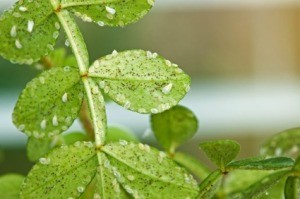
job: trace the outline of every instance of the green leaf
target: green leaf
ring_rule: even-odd
[[[258,181],[244,190],[238,193],[236,193],[230,196],[230,198],[238,199],[251,198],[258,198],[264,194],[273,186],[280,182],[281,179],[287,176],[287,174],[291,171],[288,171],[284,170],[286,171],[281,171],[273,173],[263,178],[262,180]]]
[[[8,10],[4,12],[0,19],[0,38],[1,44],[0,51],[0,55],[9,60],[21,64],[32,64],[53,50],[57,38],[59,34],[60,27],[56,16],[53,11],[50,1],[40,0],[31,1],[23,0],[16,3]]]
[[[61,3],[62,8],[65,8],[75,13],[75,15],[79,17],[83,20],[87,22],[91,22],[93,21],[97,23],[101,26],[107,25],[110,26],[120,26],[122,27],[128,24],[133,23],[137,21],[147,14],[154,4],[154,0],[107,0],[84,0],[86,1],[80,0],[62,0]]]
[[[203,180],[204,179],[210,174],[210,169],[205,165],[197,159],[185,153],[177,152],[174,156],[174,161],[181,165],[185,168],[190,171],[198,177],[198,178]]]
[[[228,164],[226,168],[229,170],[237,169],[250,170],[274,170],[286,168],[290,168],[294,166],[294,160],[290,158],[284,157],[276,157],[274,158],[263,159],[261,158],[250,158],[232,162]]]
[[[192,111],[182,106],[176,106],[168,110],[159,114],[151,115],[151,123],[152,129],[156,137],[159,142],[165,149],[167,151],[172,154],[175,152],[176,148],[192,137],[197,131],[198,127],[198,122],[196,117]]]
[[[89,76],[94,78],[98,83],[100,88],[113,100],[120,105],[130,110],[142,113],[158,113],[168,109],[177,104],[186,94],[190,87],[190,77],[184,73],[175,65],[154,53],[146,52],[142,50],[132,50],[119,53],[115,52],[96,61],[89,70]]]
[[[230,140],[219,140],[215,141],[209,141],[200,143],[199,147],[202,149],[209,159],[224,171],[227,164],[233,160],[238,154],[240,150],[240,146],[237,142]]]
[[[139,142],[138,138],[128,129],[127,128],[122,126],[118,126],[114,125],[115,126],[108,126],[106,140],[106,142],[116,142],[122,140],[124,140],[134,142]]]
[[[87,141],[87,138],[85,134],[73,132],[65,135],[57,135],[50,138],[47,137],[42,139],[38,139],[34,137],[30,137],[28,140],[27,145],[27,155],[29,159],[29,160],[34,162],[45,155],[46,154],[52,149],[59,146],[64,145],[62,144],[70,145],[76,142],[77,141]]]
[[[222,178],[222,172],[219,170],[217,170],[213,172],[199,185],[200,191],[199,190],[200,195],[196,198],[203,199],[212,198],[217,191],[221,184]]]
[[[55,67],[61,67],[68,66],[77,67],[77,64],[76,59],[74,55],[67,55],[67,52],[65,48],[58,48],[60,49],[56,49],[49,54],[49,55],[42,58],[35,66],[39,69],[49,69]]]
[[[279,133],[270,138],[261,148],[261,155],[270,156],[280,156],[287,155],[292,157],[296,157],[300,155],[299,151],[300,143],[300,128],[292,128],[294,129],[289,129],[285,131]]]
[[[142,144],[120,142],[118,143],[112,143],[104,146],[100,149],[95,149],[92,143],[83,143],[77,142],[72,146],[64,146],[55,149],[45,157],[40,159],[40,162],[34,166],[23,184],[21,192],[21,198],[43,198],[46,194],[48,198],[67,198],[71,197],[76,198],[91,194],[96,198],[129,198],[127,195],[134,197],[149,198],[195,198],[199,191],[195,180],[183,169],[177,166],[172,160],[167,158],[163,153]],[[86,193],[87,190],[93,193]]]
[[[300,178],[298,177],[288,177],[285,184],[285,189],[284,191],[285,199],[298,199],[300,195]]]
[[[36,138],[42,138],[46,136],[50,137],[58,134],[68,129],[76,118],[80,110],[83,97],[83,87],[80,81],[79,73],[77,69],[70,67],[65,67],[63,68],[57,67],[42,73],[28,84],[21,94],[15,107],[13,114],[13,121],[20,131],[24,132],[29,136],[33,136]]]
[[[5,175],[0,177],[0,198],[3,199],[19,199],[19,197],[20,187],[24,179],[24,177],[20,175],[16,174],[7,174]]]

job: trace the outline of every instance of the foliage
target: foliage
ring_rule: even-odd
[[[114,51],[90,64],[89,56],[84,40],[72,14],[87,22],[94,22],[101,26],[117,26],[122,27],[141,19],[153,6],[154,0],[114,0],[110,1],[98,0],[19,0],[8,10],[4,12],[0,19],[0,55],[15,63],[40,66],[44,71],[31,81],[21,93],[13,113],[13,122],[17,128],[28,136],[27,150],[28,158],[36,164],[26,177],[10,174],[0,177],[0,198],[95,198],[227,198],[265,198],[276,189],[281,192],[273,192],[288,198],[299,198],[300,159],[294,160],[290,153],[298,151],[300,136],[299,129],[291,129],[276,135],[263,145],[261,156],[234,161],[240,151],[240,144],[231,140],[202,141],[199,147],[218,168],[212,171],[203,163],[194,157],[176,150],[183,144],[193,137],[198,128],[198,119],[190,109],[177,105],[190,89],[190,77],[175,64],[156,53],[142,50],[129,50],[122,52]],[[158,141],[166,151],[161,151],[142,143],[129,131],[123,128],[107,126],[105,96],[126,109],[142,114],[151,114],[151,127]],[[75,56],[67,56],[63,49],[53,50],[61,28],[66,35]],[[79,116],[86,132],[64,133]]]

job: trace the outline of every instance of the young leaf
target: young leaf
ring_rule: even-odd
[[[66,8],[85,21],[90,22],[94,21],[100,26],[108,25],[109,26],[120,26],[122,27],[128,24],[133,23],[137,21],[147,14],[153,5],[155,0],[112,0],[108,1],[104,0],[88,0],[84,1],[80,0],[62,0],[61,3],[62,8]]]
[[[225,168],[227,164],[233,160],[238,154],[240,150],[240,146],[237,142],[230,140],[219,140],[215,141],[209,141],[201,143],[200,144],[199,146],[213,163],[214,163],[224,171]]]
[[[70,67],[65,67],[63,68],[57,67],[42,73],[36,78],[31,81],[26,87],[19,98],[13,113],[13,121],[20,131],[24,132],[29,136],[33,136],[36,138],[42,138],[46,136],[50,137],[58,134],[68,129],[76,118],[80,110],[83,97],[83,87],[80,81],[79,73],[77,69]]]
[[[199,190],[200,195],[196,198],[203,199],[212,198],[217,191],[217,190],[221,184],[222,176],[222,172],[219,170],[217,170],[213,172],[200,184],[200,192]]]
[[[300,178],[298,177],[293,177],[291,176],[287,178],[285,185],[284,196],[285,194],[285,199],[298,199],[300,195]]]
[[[16,3],[0,17],[0,38],[1,44],[0,51],[0,55],[9,60],[21,64],[32,64],[53,50],[57,38],[59,34],[60,27],[56,15],[55,15],[50,1],[40,0],[29,1],[27,0],[23,0]]]
[[[264,159],[260,158],[250,158],[242,160],[232,162],[228,164],[226,168],[229,170],[237,169],[252,170],[276,170],[286,168],[290,168],[294,166],[294,160],[290,158],[284,157],[277,157],[273,158]]]
[[[198,122],[196,117],[192,111],[182,106],[176,106],[168,110],[159,114],[151,115],[151,123],[152,129],[156,137],[159,142],[165,149],[167,151],[172,154],[175,152],[176,148],[192,137],[196,132],[198,128]]]
[[[24,179],[24,177],[20,175],[16,174],[7,174],[5,175],[0,177],[0,198],[3,199],[19,199],[19,194],[21,185]]]
[[[251,198],[258,198],[262,195],[266,193],[271,187],[275,185],[283,178],[287,176],[287,174],[291,171],[285,171],[279,171],[275,173],[271,174],[267,176],[261,180],[250,186],[246,189],[238,193],[236,193],[230,196],[230,198],[238,199]]]
[[[262,147],[261,150],[261,155],[270,156],[283,156],[281,155],[297,156],[299,155],[300,139],[300,128],[292,128],[294,129],[289,129],[285,131],[279,133],[270,138]]]
[[[177,166],[161,152],[142,144],[137,144],[120,141],[119,143],[112,143],[104,146],[96,152],[92,143],[83,143],[77,142],[72,146],[63,146],[54,150],[44,158],[41,158],[39,163],[35,165],[23,184],[21,192],[21,198],[42,198],[46,195],[50,198],[77,198],[86,194],[86,190],[91,191],[95,198],[128,198],[127,195],[134,197],[149,198],[184,198],[188,197],[195,198],[198,193],[197,183],[185,170]]]
[[[94,78],[98,83],[100,88],[113,100],[120,105],[130,110],[142,113],[159,113],[168,109],[177,104],[184,96],[190,88],[190,77],[184,73],[175,65],[154,53],[147,52],[140,50],[132,50],[119,53],[115,52],[96,61],[89,69],[89,76]]]
[[[106,142],[118,142],[116,141],[124,140],[134,142],[139,142],[138,138],[128,129],[122,126],[108,126],[106,140]]]

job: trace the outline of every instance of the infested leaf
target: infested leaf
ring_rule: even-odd
[[[176,105],[186,94],[190,87],[190,77],[184,73],[175,65],[154,53],[148,52],[141,50],[132,50],[119,53],[115,52],[96,61],[89,69],[89,76],[95,79],[102,90],[114,101],[120,105],[130,110],[141,113],[151,113],[155,114],[166,110]]]
[[[224,171],[227,164],[233,160],[238,154],[240,150],[240,146],[237,142],[230,140],[219,140],[215,141],[208,141],[200,143],[199,147],[202,149],[209,159]]]
[[[229,197],[235,199],[254,198],[258,198],[262,196],[264,194],[271,188],[275,185],[280,182],[280,180],[287,176],[287,174],[290,172],[285,170],[283,171],[279,171],[271,174],[258,181],[250,186],[244,190],[240,192],[234,194]]]
[[[226,168],[229,170],[236,169],[255,170],[274,170],[286,168],[290,168],[294,166],[294,160],[290,158],[284,157],[277,157],[273,158],[269,158],[265,159],[261,158],[250,158],[232,162],[228,164]]]
[[[106,142],[116,142],[122,140],[124,140],[134,142],[139,142],[138,138],[128,129],[126,127],[114,125],[110,125],[109,127],[108,125],[107,131]]]
[[[7,174],[0,177],[0,198],[3,199],[19,199],[19,194],[21,185],[25,177],[18,174]]]
[[[77,69],[70,67],[57,67],[42,73],[36,78],[29,82],[21,94],[15,107],[13,114],[13,121],[19,130],[30,136],[37,138],[51,137],[67,130],[72,124],[75,119],[76,119],[80,109],[83,97],[83,87],[80,81],[79,73]]]
[[[30,0],[23,0],[16,3],[8,10],[4,12],[0,19],[0,38],[1,44],[0,51],[0,55],[13,62],[21,64],[31,64],[39,60],[53,50],[56,41],[59,34],[60,26],[50,1],[40,0],[28,1]]]
[[[197,197],[200,199],[203,199],[212,198],[217,191],[221,184],[222,176],[223,178],[222,173],[220,170],[217,170],[213,172],[206,178],[204,180],[199,187],[200,189],[199,193],[201,194]]]
[[[273,136],[265,143],[263,145],[261,148],[261,155],[270,156],[282,156],[287,155],[292,157],[296,157],[299,156],[300,140],[300,128],[292,128],[294,129],[289,129],[279,133]]]
[[[80,133],[73,132],[65,135],[57,135],[50,138],[48,137],[40,139],[38,139],[34,137],[30,137],[28,140],[26,150],[27,148],[27,155],[29,159],[29,160],[34,162],[45,155],[46,154],[52,149],[56,147],[60,146],[64,144],[66,145],[70,145],[76,142],[77,141],[87,141],[87,137],[84,134]]]
[[[76,198],[91,194],[96,198],[129,198],[133,197],[150,198],[184,198],[188,197],[195,198],[198,193],[197,182],[185,170],[181,168],[160,152],[146,145],[119,141],[121,142],[107,144],[100,149],[95,149],[93,144],[88,142],[84,143],[77,142],[72,146],[65,146],[55,149],[38,163],[33,168],[23,184],[21,192],[21,198],[42,198],[45,194],[49,198],[67,198],[71,197]]]
[[[167,151],[172,154],[175,152],[176,148],[192,137],[196,132],[198,128],[198,122],[196,117],[192,111],[182,106],[178,106],[178,105],[166,111],[159,114],[155,114],[151,115],[151,123],[152,129],[156,137],[159,142],[165,149]]]
[[[120,26],[122,27],[128,24],[133,23],[137,21],[147,14],[154,4],[154,0],[111,0],[107,1],[103,0],[62,0],[61,3],[62,8],[66,9],[74,13],[83,20],[87,22],[96,22],[100,26],[108,25],[109,26]]]

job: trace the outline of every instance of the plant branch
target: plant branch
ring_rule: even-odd
[[[90,139],[94,140],[94,129],[93,125],[88,108],[88,104],[87,104],[86,100],[84,100],[82,106],[82,107],[79,114],[79,118],[83,127],[85,130],[87,134]]]

